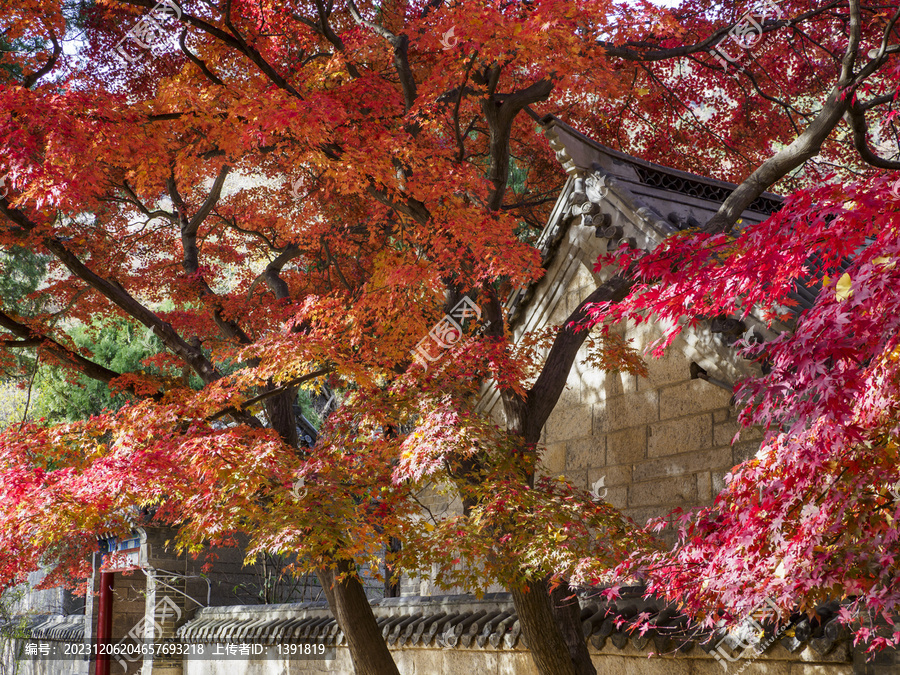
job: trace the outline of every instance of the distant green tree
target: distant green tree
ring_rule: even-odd
[[[0,252],[0,304],[16,312],[21,315],[30,313],[39,306],[41,301],[28,297],[37,291],[46,274],[46,259],[26,249],[19,247],[13,247],[8,250]]]
[[[12,247],[0,252],[0,310],[11,315],[22,317],[34,316],[42,310],[45,300],[38,292],[46,276],[46,258],[21,247]],[[14,351],[4,359],[0,359],[0,428],[21,420],[30,399],[30,386],[38,366],[35,350],[30,347]]]
[[[106,410],[117,410],[127,403],[130,396],[119,393],[112,393],[105,384],[59,367],[42,366],[35,381],[36,397],[34,404],[34,417],[43,418],[50,424],[83,419]],[[142,362],[148,357],[162,350],[162,344],[151,334],[122,319],[99,319],[89,326],[77,325],[70,330],[69,334],[76,346],[91,351],[93,361],[118,372],[153,371]]]

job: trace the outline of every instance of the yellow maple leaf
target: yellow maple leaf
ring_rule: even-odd
[[[851,287],[852,283],[850,275],[848,273],[844,273],[837,282],[835,289],[836,298],[840,301],[846,300],[852,295],[852,291]]]

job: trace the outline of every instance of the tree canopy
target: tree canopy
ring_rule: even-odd
[[[8,191],[0,200],[0,252],[26,251],[48,262],[43,286],[29,289],[30,311],[15,298],[0,297],[0,359],[34,348],[42,362],[67,367],[133,399],[129,406],[65,424],[12,426],[0,438],[0,586],[13,583],[50,554],[59,562],[55,579],[83,577],[96,532],[126,527],[125,509],[152,505],[189,548],[247,533],[254,551],[299,551],[317,566],[360,673],[396,672],[350,573],[392,536],[404,540],[405,565],[445,559],[451,580],[457,550],[478,561],[481,573],[509,585],[523,617],[543,617],[561,630],[522,620],[541,673],[593,672],[583,646],[565,643],[567,618],[541,602],[548,577],[594,582],[611,579],[632,550],[640,550],[637,566],[661,557],[666,574],[651,584],[702,608],[775,590],[784,607],[826,593],[851,593],[893,609],[892,555],[873,559],[871,543],[894,544],[896,508],[885,501],[884,481],[896,475],[895,220],[888,170],[899,170],[893,114],[899,77],[897,11],[859,0],[823,4],[730,2],[665,10],[599,0],[470,3],[104,0],[93,3],[29,0],[0,8],[8,46],[0,55],[0,164]],[[684,547],[658,555],[616,510],[566,483],[536,479],[537,440],[580,346],[596,340],[606,368],[640,369],[639,359],[605,329],[615,319],[660,315],[677,325],[711,315],[779,307],[813,251],[823,257],[822,275],[843,255],[854,261],[788,335],[762,348],[774,369],[754,385],[745,420],[772,424],[767,454],[741,467],[716,506],[684,529]],[[597,288],[560,329],[514,348],[502,304],[508,293],[541,277],[541,262],[533,242],[565,177],[534,120],[552,111],[607,144],[660,163],[741,183],[702,232],[675,239],[649,258],[617,257],[618,273]],[[100,361],[72,331],[100,320],[155,335],[156,352],[140,365]],[[299,443],[293,409],[299,387],[316,391],[326,384],[342,397],[313,449]],[[452,359],[425,370],[413,355],[426,335],[458,343],[461,329],[442,320],[467,297],[468,340]],[[416,493],[431,482],[451,486],[464,501],[464,516],[424,527]],[[757,228],[734,229],[745,207],[771,187],[793,195],[779,214]],[[487,379],[502,393],[506,427],[475,415],[474,399]],[[697,586],[696,563],[714,550],[708,573],[724,583]],[[593,337],[574,325],[590,317],[599,325]],[[810,575],[783,576],[783,570],[803,568],[815,558]],[[306,491],[298,501],[290,489],[302,475]]]

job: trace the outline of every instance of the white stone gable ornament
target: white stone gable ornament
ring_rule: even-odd
[[[612,183],[610,177],[604,174],[599,176],[597,173],[592,173],[585,179],[585,191],[588,198],[591,202],[597,202],[601,201],[607,197]]]

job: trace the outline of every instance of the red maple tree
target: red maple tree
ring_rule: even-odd
[[[513,349],[499,300],[505,292],[540,277],[540,261],[530,243],[562,179],[526,108],[539,104],[587,127],[602,141],[680,168],[744,179],[706,229],[723,238],[749,203],[780,179],[791,190],[814,183],[824,171],[803,163],[824,149],[829,161],[858,171],[860,163],[834,131],[846,114],[859,156],[871,167],[898,168],[869,149],[866,122],[896,98],[895,18],[855,1],[816,8],[788,1],[759,25],[761,44],[736,78],[707,54],[754,7],[733,2],[712,11],[644,11],[603,1],[455,4],[208,1],[109,0],[87,9],[39,0],[0,9],[7,37],[30,47],[4,53],[0,116],[8,192],[0,201],[0,247],[27,247],[51,258],[51,274],[41,292],[52,298],[53,311],[22,316],[13,306],[0,310],[3,354],[38,345],[40,359],[72,368],[135,396],[132,406],[54,429],[28,423],[8,429],[0,441],[4,524],[0,529],[0,584],[14,583],[50,552],[58,562],[57,577],[85,575],[84,557],[99,530],[124,525],[123,508],[158,504],[157,518],[178,525],[181,543],[220,542],[237,530],[251,534],[252,550],[301,550],[317,567],[359,673],[396,673],[354,570],[390,535],[406,541],[407,564],[459,550],[509,586],[541,673],[593,672],[575,615],[550,600],[549,576],[597,581],[638,543],[622,517],[569,485],[535,480],[535,445],[588,332],[576,328],[597,301],[618,302],[639,291],[620,311],[652,309],[653,288],[666,288],[669,309],[688,275],[666,275],[650,261],[622,261],[623,272],[598,288],[550,339],[547,359]],[[71,343],[65,327],[100,316],[123,317],[152,330],[166,348],[150,360],[160,374],[114,372]],[[410,349],[467,294],[483,309],[490,326],[437,375],[411,364]],[[347,395],[313,450],[299,447],[292,408],[298,386],[314,388],[325,379]],[[464,499],[465,517],[422,528],[413,496],[424,480],[449,479]],[[472,398],[485,378],[494,379],[503,399],[507,427],[498,430],[472,413]],[[606,342],[607,354],[625,367],[640,367],[622,344]],[[690,260],[705,244],[680,238],[681,255]],[[289,492],[299,472],[309,486],[302,501]],[[83,30],[68,52],[62,48],[75,20]],[[882,274],[874,261],[852,284]],[[199,389],[186,385],[186,368],[203,382]],[[767,286],[754,303],[781,297]]]

